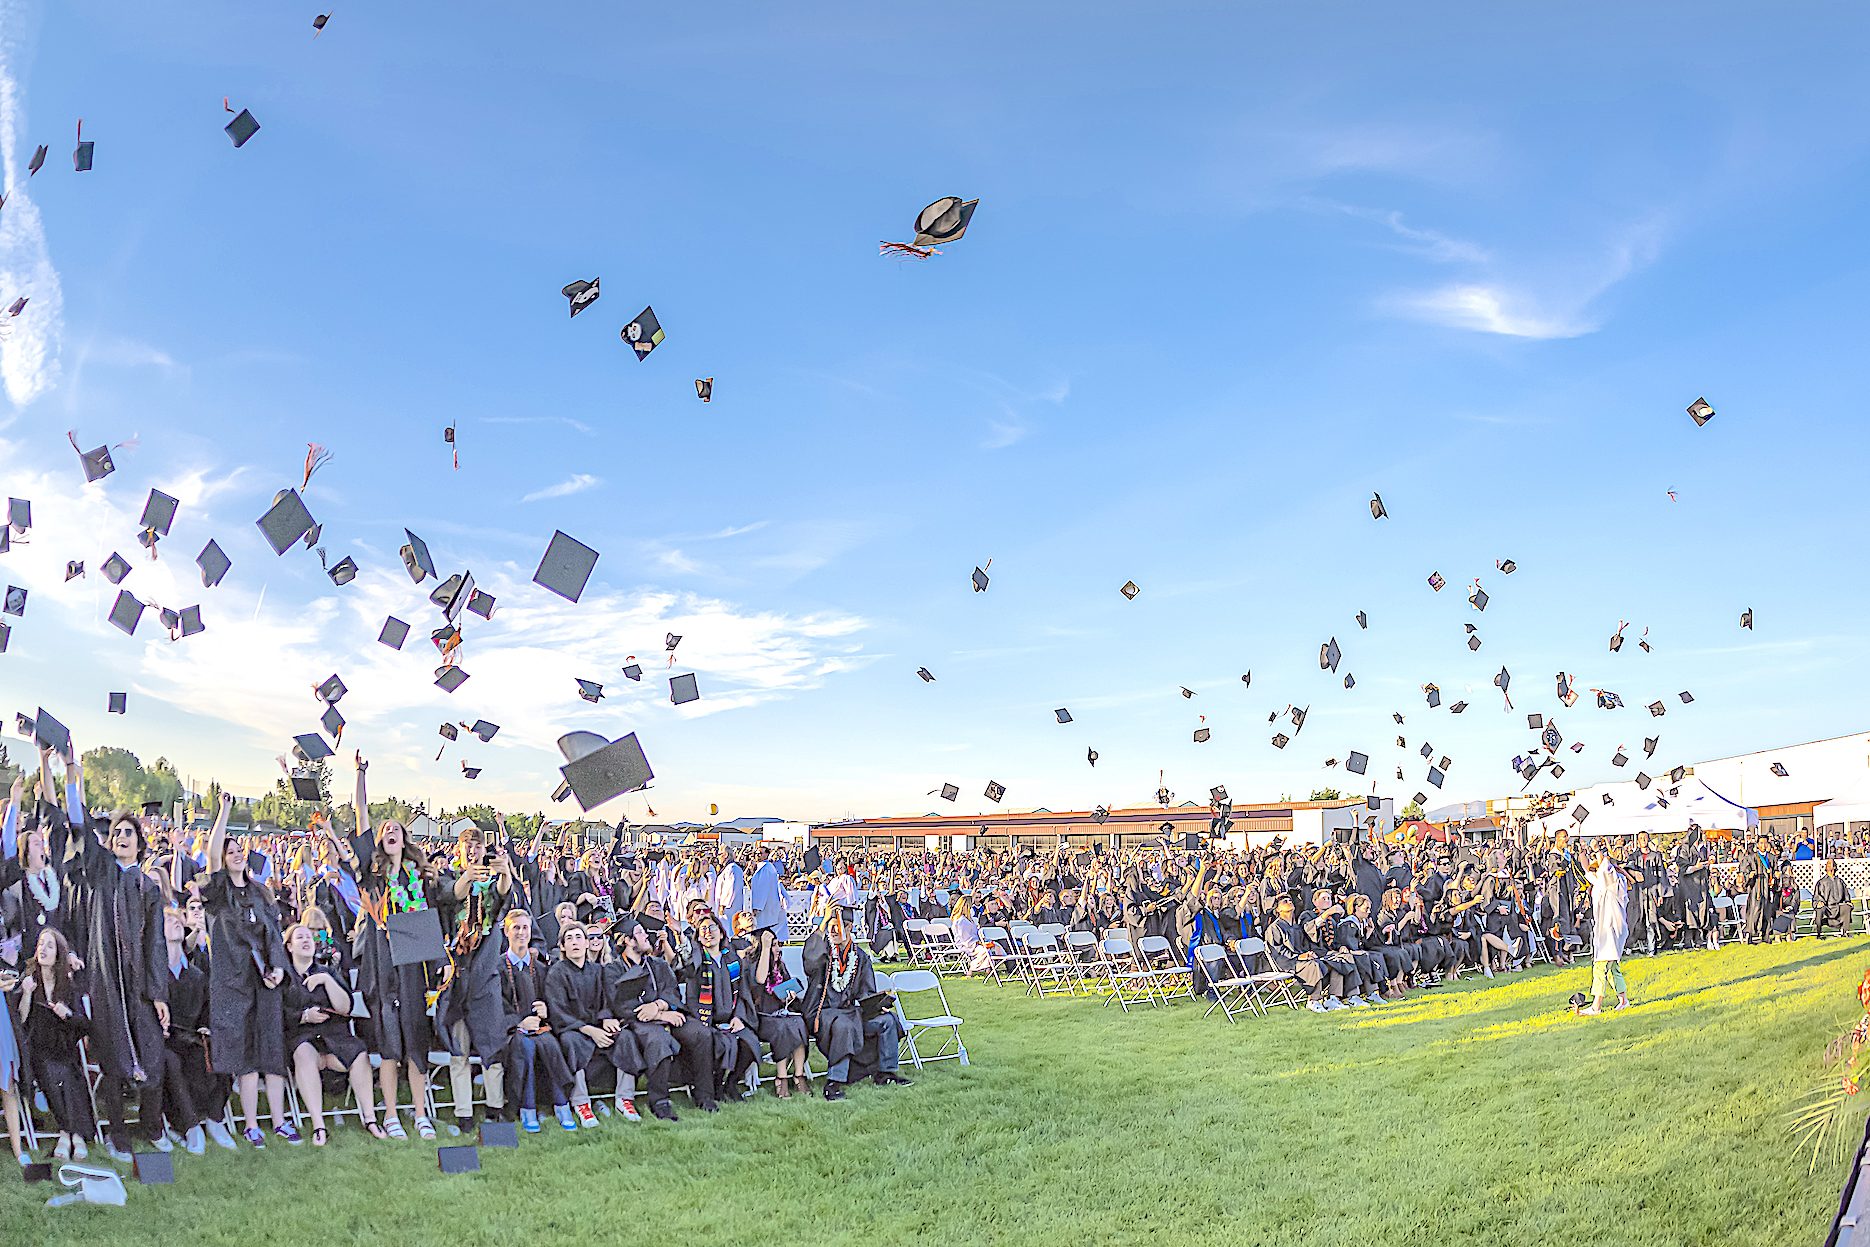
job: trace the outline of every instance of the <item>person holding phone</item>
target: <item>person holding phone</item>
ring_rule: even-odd
[[[774,1091],[777,1098],[790,1098],[791,1089],[809,1095],[809,1079],[806,1066],[808,1036],[804,1021],[792,1008],[803,995],[804,985],[789,978],[776,934],[770,928],[757,931],[754,945],[741,954],[740,989],[755,1018],[754,1029],[759,1039],[768,1045],[775,1065]],[[788,1089],[788,1068],[791,1072],[792,1086]]]
[[[226,828],[233,797],[224,791],[208,847],[208,875],[202,890],[211,949],[209,995],[210,1058],[215,1068],[235,1076],[246,1124],[245,1139],[256,1149],[265,1147],[266,1138],[258,1124],[259,1085],[263,1074],[276,1137],[294,1146],[303,1141],[286,1114],[283,1004],[280,991],[287,965],[276,905],[267,886],[248,872],[248,848],[241,839],[228,837]]]

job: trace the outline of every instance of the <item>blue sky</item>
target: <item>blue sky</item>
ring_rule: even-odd
[[[973,812],[991,778],[1014,807],[1143,802],[1156,787],[1265,800],[1347,780],[1323,761],[1362,749],[1382,793],[1423,790],[1422,742],[1452,758],[1447,800],[1517,792],[1507,761],[1530,743],[1523,713],[1560,711],[1570,782],[1609,779],[1609,752],[1659,729],[1671,764],[1864,729],[1860,558],[1866,170],[1860,8],[1576,6],[1539,16],[1472,4],[1419,12],[1366,5],[958,6],[936,24],[863,6],[409,10],[341,6],[315,42],[309,6],[0,3],[7,203],[0,211],[0,295],[34,300],[1,347],[0,492],[34,499],[34,539],[0,558],[4,580],[32,591],[0,669],[5,711],[54,708],[85,744],[112,742],[254,792],[318,710],[308,688],[336,670],[379,792],[529,811],[547,803],[561,731],[639,732],[659,779],[647,802],[662,817]],[[405,525],[500,596],[493,622],[470,621],[459,694],[432,688],[434,614],[396,559]],[[252,522],[300,474],[308,441],[334,452],[307,492],[329,553],[364,569],[337,589],[306,550],[273,557]],[[133,641],[104,623],[114,591],[95,569],[115,549],[138,565],[124,589],[202,610],[210,631],[174,645],[147,623]],[[951,193],[981,200],[970,234],[924,265],[878,258],[926,202]],[[528,583],[555,528],[602,552],[585,601],[572,607]],[[134,546],[135,519],[151,486],[184,500],[155,564]],[[105,483],[86,487],[65,431],[86,447],[135,439]],[[704,700],[670,707],[660,639],[671,630]],[[1556,706],[1557,671],[1623,695],[1626,711]],[[501,722],[501,736],[434,757],[442,718]],[[617,331],[649,303],[669,339],[639,363]],[[223,586],[203,591],[190,560],[214,536],[236,564]],[[1313,712],[1283,753],[1265,716],[1295,702]],[[263,125],[240,151],[224,135],[223,96]],[[603,298],[572,322],[560,286],[595,276]],[[390,612],[419,627],[401,655],[373,640]],[[1347,654],[1336,678],[1314,661],[1333,634]],[[97,167],[70,169],[79,116]],[[607,684],[596,708],[575,699],[574,675]],[[1503,664],[1514,674],[1512,714],[1488,682]],[[1698,430],[1683,409],[1704,394],[1720,414]],[[640,687],[617,673],[629,654],[648,659]],[[130,690],[129,716],[104,715],[107,692]],[[968,573],[991,557],[992,588],[974,595]],[[457,473],[440,430],[461,429]]]

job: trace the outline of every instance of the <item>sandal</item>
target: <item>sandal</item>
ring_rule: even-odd
[[[314,1147],[325,1147],[328,1137],[327,1129],[322,1128],[315,1128],[311,1133],[311,1142]]]
[[[363,1123],[366,1130],[375,1140],[386,1141],[389,1137],[382,1125],[374,1120]]]
[[[384,1128],[391,1139],[398,1141],[407,1141],[407,1135],[399,1117],[394,1115],[388,1118]]]
[[[416,1117],[414,1121],[419,1137],[425,1141],[434,1141],[437,1137],[436,1131],[430,1119],[423,1117]]]

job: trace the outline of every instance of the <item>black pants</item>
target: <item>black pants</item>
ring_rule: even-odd
[[[110,1124],[109,1135],[112,1144],[123,1150],[130,1150],[135,1138],[151,1141],[161,1136],[164,1078],[167,1054],[165,1049],[157,1049],[145,1066],[146,1081],[139,1086],[128,1079],[107,1075],[101,1077],[96,1091],[100,1111]],[[138,1106],[138,1119],[134,1132],[126,1120],[126,1102],[134,1093]]]
[[[1852,923],[1850,903],[1846,902],[1838,905],[1821,907],[1814,906],[1814,921],[1817,936],[1822,936],[1827,925],[1834,927],[1842,934],[1849,935]]]
[[[668,1028],[670,1036],[676,1041],[680,1049],[679,1055],[669,1060],[679,1062],[688,1079],[690,1097],[699,1108],[715,1102],[714,1038],[710,1027],[692,1017],[679,1026]],[[652,1069],[652,1104],[657,1098],[667,1099],[668,1076],[665,1075],[660,1098],[653,1091],[655,1074]]]
[[[211,1071],[208,1067],[206,1047],[199,1042],[193,1043],[171,1036],[165,1062],[164,1097],[171,1124],[180,1131],[224,1116],[232,1086],[232,1077]]]
[[[75,1053],[68,1056],[34,1052],[31,1061],[34,1082],[44,1094],[60,1132],[87,1140],[97,1132],[81,1063]]]

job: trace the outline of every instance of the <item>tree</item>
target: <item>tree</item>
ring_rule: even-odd
[[[84,753],[81,760],[85,803],[91,807],[138,808],[147,803],[159,802],[166,806],[173,804],[180,796],[181,784],[173,772],[164,770],[146,771],[134,753],[115,747],[98,747]]]
[[[1405,821],[1418,821],[1422,819],[1424,813],[1421,806],[1416,801],[1412,800],[1400,811],[1400,817]]]
[[[1332,801],[1342,799],[1342,794],[1334,788],[1323,788],[1312,791],[1309,800],[1314,801]]]

